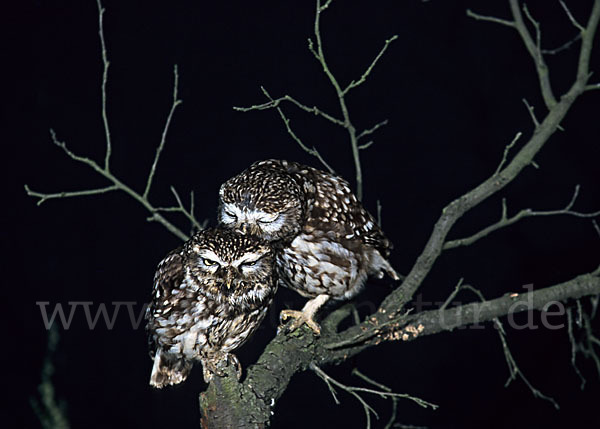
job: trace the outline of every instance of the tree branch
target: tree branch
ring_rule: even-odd
[[[546,106],[549,110],[553,108],[557,102],[555,98],[552,90],[550,81],[549,70],[544,60],[541,50],[541,31],[539,25],[531,16],[524,4],[523,8],[528,18],[533,24],[536,30],[536,42],[532,39],[531,35],[524,22],[521,13],[518,0],[509,0],[510,8],[513,16],[515,27],[522,39],[529,53],[534,61],[543,98]]]
[[[391,293],[383,302],[382,308],[388,312],[398,312],[410,300],[428,273],[442,251],[446,236],[456,221],[468,211],[489,197],[496,193],[517,177],[524,168],[531,163],[536,155],[556,130],[574,102],[585,90],[589,73],[589,63],[593,38],[600,16],[600,0],[596,0],[588,21],[586,33],[582,36],[582,45],[578,64],[577,77],[571,87],[549,111],[528,142],[521,148],[508,165],[473,189],[450,203],[443,210],[423,251],[400,287]]]
[[[234,107],[234,110],[245,112],[253,110],[261,110],[276,108],[282,119],[288,132],[297,143],[308,153],[316,157],[331,173],[335,172],[321,156],[315,147],[310,148],[301,141],[291,128],[289,124],[289,119],[285,116],[280,108],[280,103],[284,101],[290,102],[302,110],[322,117],[333,123],[346,129],[348,133],[354,162],[356,182],[356,194],[358,199],[362,201],[363,189],[363,178],[360,157],[360,151],[370,146],[372,142],[361,145],[357,144],[360,138],[372,133],[381,126],[386,124],[387,120],[376,125],[371,129],[366,130],[357,135],[356,129],[351,120],[345,97],[350,90],[364,83],[391,43],[398,38],[396,34],[387,40],[382,48],[358,80],[353,80],[343,89],[330,69],[325,57],[320,29],[321,14],[331,5],[332,0],[328,0],[325,4],[321,6],[321,0],[316,0],[315,18],[313,27],[316,44],[309,37],[308,46],[310,51],[320,64],[323,71],[329,80],[336,93],[343,119],[338,119],[316,107],[307,106],[288,95],[274,99],[261,87],[270,102],[248,107]]]
[[[79,191],[63,192],[48,194],[39,193],[31,190],[26,183],[24,186],[26,192],[28,196],[39,198],[37,202],[38,206],[47,200],[52,199],[59,198],[78,197],[82,196],[95,195],[105,193],[120,189],[114,185],[102,188],[86,190]]]
[[[600,216],[600,210],[592,213],[583,213],[571,210],[579,193],[579,185],[577,185],[570,201],[563,209],[543,211],[535,211],[529,208],[523,209],[513,216],[509,218],[507,214],[506,200],[502,199],[502,211],[500,220],[493,224],[466,238],[448,241],[443,245],[443,250],[446,250],[462,246],[467,246],[472,244],[482,238],[499,229],[513,224],[526,217],[544,216],[568,215],[583,218],[591,218]]]
[[[101,87],[102,107],[101,111],[104,130],[105,134],[106,150],[104,164],[104,168],[108,173],[112,147],[110,131],[108,122],[107,109],[107,91],[106,89],[108,81],[108,73],[110,62],[108,61],[106,45],[104,36],[103,23],[103,18],[105,10],[102,6],[101,0],[97,0],[97,4],[99,15],[99,36],[101,44],[101,53],[103,66],[103,70]]]
[[[249,427],[249,422],[262,428],[267,425],[276,402],[285,390],[292,376],[296,373],[310,368],[311,362],[318,366],[340,363],[370,347],[377,345],[384,341],[411,341],[425,336],[455,329],[462,326],[481,323],[520,312],[544,308],[550,302],[562,302],[600,293],[600,279],[599,275],[584,274],[561,284],[521,294],[513,293],[488,301],[473,303],[442,310],[438,309],[414,314],[395,315],[378,311],[386,317],[386,323],[378,323],[376,318],[370,318],[355,327],[340,333],[324,329],[321,337],[317,338],[307,329],[303,328],[288,335],[279,334],[269,343],[256,363],[248,368],[246,377],[242,384],[237,382],[233,366],[229,377],[216,377],[201,396],[203,418],[202,423],[204,428],[229,427]],[[329,317],[334,317],[339,324],[341,315],[349,315],[346,305],[341,313],[335,312],[323,321],[323,327],[330,324]],[[232,407],[231,397],[236,405]]]
[[[161,140],[157,148],[155,156],[147,181],[145,189],[143,194],[143,198],[147,198],[149,192],[151,187],[152,182],[158,162],[166,141],[166,138],[173,115],[177,106],[182,103],[182,100],[178,99],[178,80],[179,78],[177,65],[174,65],[174,77],[173,100],[172,105],[170,110],[162,133]]]
[[[570,11],[566,5],[562,0],[559,1],[559,2],[563,8],[569,19],[575,28],[577,28],[581,34],[582,33],[585,32],[585,28],[581,25],[579,24]]]
[[[43,429],[69,429],[70,425],[67,414],[66,405],[64,401],[56,397],[56,391],[52,380],[55,370],[53,362],[59,339],[58,327],[54,323],[48,331],[48,340],[46,354],[43,363],[41,374],[41,381],[38,387],[38,397],[30,397],[30,404],[34,412],[38,418]]]
[[[336,380],[330,376],[313,362],[309,366],[311,370],[321,378],[326,384],[332,394],[336,404],[340,405],[335,389],[337,387],[347,392],[356,398],[363,407],[367,421],[366,425],[367,429],[371,428],[370,421],[370,415],[372,414],[378,419],[378,413],[361,397],[360,393],[367,393],[374,394],[383,398],[404,398],[412,400],[422,407],[426,408],[430,407],[435,410],[438,406],[429,402],[423,400],[410,395],[393,393],[389,389],[376,390],[360,387],[348,386]],[[375,383],[359,372],[361,378],[373,383]]]
[[[515,22],[506,20],[491,16],[482,15],[474,12],[470,9],[467,9],[466,13],[468,17],[470,17],[476,20],[483,21],[491,22],[503,25],[514,28],[515,26]]]
[[[269,102],[257,105],[253,105],[249,107],[240,107],[234,106],[233,109],[242,112],[248,112],[254,110],[265,110],[278,107],[283,101],[288,101],[305,111],[324,118],[333,123],[339,126],[344,126],[344,122],[324,112],[315,106],[309,107],[288,95],[286,95],[276,99],[272,99],[270,96],[266,96],[271,100]],[[265,94],[266,90],[261,86],[261,89]]]
[[[142,194],[135,191],[115,176],[110,170],[109,165],[112,145],[111,140],[111,134],[107,117],[107,97],[106,88],[108,81],[108,70],[109,66],[103,28],[103,18],[105,10],[102,6],[101,1],[97,0],[99,15],[99,30],[103,68],[101,89],[102,97],[102,115],[106,146],[106,151],[103,168],[95,160],[77,155],[66,147],[66,143],[58,139],[54,130],[50,129],[51,141],[63,150],[69,158],[86,165],[113,184],[102,188],[77,191],[51,193],[42,193],[31,190],[27,184],[24,189],[28,195],[39,199],[36,205],[40,205],[47,200],[52,199],[96,195],[118,190],[123,191],[138,202],[150,212],[151,216],[146,219],[150,221],[156,221],[160,223],[168,230],[182,240],[186,241],[189,237],[176,226],[158,212],[162,211],[177,211],[183,213],[192,223],[197,228],[201,228],[207,222],[200,224],[193,215],[193,199],[191,211],[187,211],[173,188],[172,191],[175,195],[178,202],[178,207],[166,208],[156,208],[148,201],[148,196],[160,155],[164,147],[168,131],[175,109],[182,101],[178,99],[178,72],[176,64],[174,68],[174,79],[173,102],[163,130],[161,140],[157,149],[144,190]]]
[[[383,55],[387,49],[390,44],[399,37],[395,35],[386,40],[384,45],[380,51],[364,73],[363,74],[358,81],[352,80],[348,85],[342,92],[343,95],[345,95],[352,89],[360,85],[365,82],[367,77],[368,77],[378,61]]]
[[[335,173],[334,169],[327,163],[315,147],[310,148],[306,145],[301,140],[292,129],[290,125],[290,121],[279,106],[263,86],[261,89],[265,95],[270,101],[273,107],[275,107],[284,123],[285,126],[288,133],[298,144],[302,149],[311,155],[316,157],[327,170],[331,173]]]
[[[39,198],[38,205],[49,199],[92,195],[118,190],[123,191],[144,206],[151,214],[149,221],[157,221],[167,228],[171,232],[182,240],[186,241],[189,237],[173,224],[163,217],[153,205],[144,197],[125,184],[121,181],[109,171],[101,167],[94,161],[86,157],[78,156],[68,149],[65,143],[57,139],[55,132],[51,128],[50,132],[53,143],[62,148],[69,158],[87,165],[112,183],[112,185],[104,188],[80,191],[53,193],[47,194],[33,191],[25,184],[25,189],[28,195]]]

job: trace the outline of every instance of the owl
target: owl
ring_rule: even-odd
[[[281,313],[281,320],[294,319],[286,328],[293,330],[306,323],[316,334],[320,334],[320,327],[313,319],[319,308],[329,300],[348,300],[358,294],[364,285],[368,276],[382,278],[385,272],[396,281],[400,278],[387,260],[392,246],[373,217],[361,204],[351,191],[348,183],[340,177],[308,166],[282,160],[267,160],[254,163],[246,170],[225,182],[220,188],[219,221],[223,226],[243,233],[257,236],[270,242],[276,251],[275,267],[281,284],[310,299],[301,311],[285,310]]]
[[[181,247],[169,253],[159,264],[155,275],[152,299],[146,311],[147,328],[153,365],[149,384],[157,388],[180,383],[186,379],[195,361],[201,361],[205,381],[209,382],[214,374],[223,375],[222,369],[231,363],[236,365],[239,379],[241,368],[238,359],[231,353],[245,342],[257,328],[266,314],[277,287],[274,266],[275,256],[269,243],[251,235],[242,235],[230,230],[216,228],[199,231]]]

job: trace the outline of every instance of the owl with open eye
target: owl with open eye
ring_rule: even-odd
[[[277,251],[275,267],[281,283],[310,299],[301,311],[285,310],[281,313],[281,319],[293,318],[287,329],[295,329],[305,322],[316,334],[320,334],[320,326],[313,320],[317,310],[329,300],[348,300],[359,294],[369,275],[382,278],[385,272],[396,281],[400,278],[387,260],[392,246],[373,217],[362,205],[351,191],[348,183],[340,177],[308,166],[282,160],[266,160],[254,163],[246,170],[225,182],[220,189],[219,220],[222,226],[269,241]]]
[[[239,379],[241,367],[236,357],[231,353],[245,342],[258,327],[265,316],[277,287],[277,283],[273,268],[275,256],[269,243],[251,235],[242,235],[230,230],[215,228],[198,232],[181,247],[169,253],[159,264],[155,275],[152,299],[146,311],[147,328],[153,364],[150,383],[154,387],[159,388],[180,383],[186,379],[195,361],[201,361],[205,381],[209,382],[214,374],[223,375],[223,368],[232,363],[236,365]]]

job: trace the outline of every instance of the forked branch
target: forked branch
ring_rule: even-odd
[[[236,111],[247,112],[253,110],[263,110],[273,108],[277,109],[290,135],[301,147],[305,151],[314,156],[332,173],[333,169],[325,161],[315,147],[310,148],[308,145],[304,144],[290,126],[290,121],[281,110],[280,103],[289,102],[304,111],[320,116],[337,125],[347,130],[349,138],[354,161],[356,184],[356,195],[360,201],[363,195],[363,177],[359,151],[365,149],[372,145],[372,141],[359,145],[360,138],[373,133],[379,128],[387,123],[387,120],[379,123],[373,127],[358,133],[351,120],[345,97],[350,91],[364,83],[392,42],[397,39],[397,34],[386,40],[384,45],[358,80],[352,80],[344,89],[340,84],[330,68],[326,59],[320,29],[321,15],[331,4],[333,0],[329,0],[321,6],[321,0],[316,0],[315,22],[313,27],[316,44],[310,37],[308,41],[308,46],[310,51],[317,60],[335,91],[342,115],[342,120],[316,107],[310,107],[300,102],[288,95],[274,99],[261,87],[270,102],[248,107],[233,107]]]
[[[103,24],[104,9],[101,4],[100,0],[97,0],[99,15],[99,31],[103,68],[101,88],[102,98],[102,118],[105,135],[106,151],[103,167],[95,161],[86,157],[77,155],[67,147],[66,143],[58,139],[54,130],[50,130],[51,141],[63,150],[70,159],[84,164],[105,178],[111,184],[101,188],[45,193],[34,191],[26,184],[24,189],[28,195],[38,199],[37,205],[52,199],[98,195],[114,191],[123,191],[138,202],[152,214],[146,220],[159,222],[172,233],[182,240],[187,240],[188,236],[159,212],[182,212],[195,228],[201,229],[206,225],[206,221],[202,223],[198,222],[193,213],[193,193],[190,210],[185,209],[179,197],[172,187],[178,206],[163,208],[156,207],[150,203],[148,197],[160,156],[165,144],[170,124],[176,108],[182,102],[178,97],[178,81],[179,77],[177,66],[174,67],[173,100],[162,134],[146,183],[143,193],[139,193],[124,183],[110,171],[110,158],[112,149],[111,134],[108,122],[107,107],[107,96],[106,89],[108,81],[108,73],[109,63],[104,35]]]
[[[500,229],[511,225],[527,217],[532,217],[566,215],[582,218],[592,218],[600,216],[600,210],[590,213],[582,213],[577,211],[573,211],[572,208],[578,196],[580,187],[577,185],[569,203],[562,209],[542,211],[535,211],[529,208],[520,210],[518,213],[510,217],[507,214],[507,210],[506,199],[502,199],[502,210],[500,220],[493,224],[468,237],[449,241],[444,244],[443,249],[446,250],[462,246],[468,246],[485,237],[491,233]]]

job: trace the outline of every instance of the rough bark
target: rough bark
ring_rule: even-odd
[[[371,318],[353,329],[338,333],[330,331],[346,316],[350,314],[349,307],[342,307],[330,315],[323,323],[324,333],[319,339],[307,329],[302,329],[291,335],[280,334],[268,345],[256,364],[249,367],[245,378],[241,384],[236,380],[234,368],[226,377],[216,377],[205,392],[200,395],[200,404],[202,415],[201,424],[203,428],[259,428],[268,427],[275,404],[284,392],[293,375],[309,368],[311,362],[321,365],[339,363],[359,353],[365,349],[379,344],[384,341],[411,341],[425,336],[455,329],[462,326],[489,321],[495,318],[530,310],[540,309],[551,302],[559,302],[600,294],[600,275],[596,273],[582,275],[561,284],[522,294],[509,294],[492,300],[473,303],[442,310],[432,310],[415,314],[394,316],[378,326]],[[355,331],[359,332],[358,337],[348,337]]]

